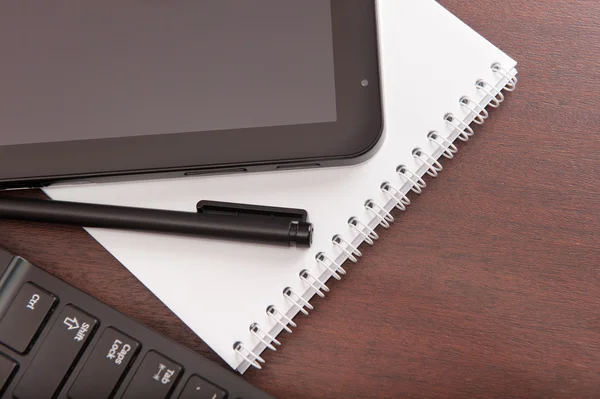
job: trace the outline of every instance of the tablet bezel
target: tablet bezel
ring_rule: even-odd
[[[337,115],[337,122],[242,129],[162,134],[156,135],[17,145],[0,146],[0,187],[37,186],[63,180],[109,178],[120,178],[144,177],[148,175],[170,176],[224,170],[267,170],[291,166],[306,167],[356,164],[369,158],[378,148],[383,129],[375,1],[353,0],[331,0],[331,5]]]

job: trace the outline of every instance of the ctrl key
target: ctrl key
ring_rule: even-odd
[[[164,399],[169,398],[183,370],[181,366],[155,351],[149,351],[140,365],[121,399],[135,399],[139,398],[150,399]]]
[[[17,368],[17,364],[16,362],[0,353],[0,397],[4,392],[15,372]]]
[[[25,353],[34,340],[49,314],[57,301],[55,296],[30,283],[25,283],[18,292],[3,318],[0,322],[0,342],[20,353]]]

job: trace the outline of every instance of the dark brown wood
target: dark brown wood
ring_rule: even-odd
[[[294,334],[282,336],[283,346],[275,353],[266,353],[266,369],[245,374],[248,380],[280,398],[600,398],[600,95],[600,3],[596,0],[559,0],[514,2],[490,0],[471,1],[445,0],[440,2],[481,34],[519,61],[520,85],[467,144],[462,144],[456,159],[446,162],[440,179],[429,180],[427,189],[374,246],[365,249],[364,256],[341,282],[332,283],[332,293],[324,300],[316,300],[313,316],[301,318]],[[82,229],[3,221],[0,225],[0,245],[21,254],[60,277],[144,323],[224,365],[213,352]],[[32,191],[17,195],[41,195]]]

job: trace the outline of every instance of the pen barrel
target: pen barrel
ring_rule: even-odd
[[[292,221],[275,218],[257,218],[252,216],[220,214],[202,214],[186,212],[115,206],[19,198],[0,197],[0,218],[18,220],[74,225],[86,227],[108,228],[181,234],[263,243],[297,246],[310,246],[312,235],[312,228],[309,223]]]

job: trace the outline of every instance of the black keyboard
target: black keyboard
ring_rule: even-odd
[[[0,249],[0,397],[22,399],[54,398],[87,399],[103,398],[184,399],[264,399],[273,397],[248,383],[238,375],[164,337],[26,261]]]

